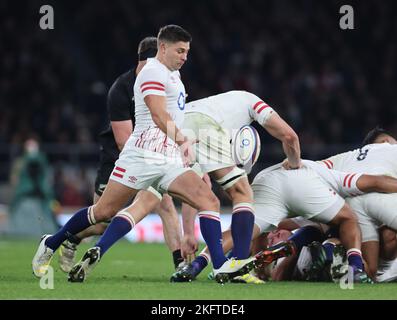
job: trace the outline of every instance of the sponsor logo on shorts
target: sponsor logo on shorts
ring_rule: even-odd
[[[137,180],[138,179],[134,176],[130,176],[128,177],[129,179],[128,180],[129,182],[134,184]]]

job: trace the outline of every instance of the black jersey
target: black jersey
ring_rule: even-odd
[[[107,108],[110,121],[120,121],[131,120],[134,126],[135,120],[135,110],[133,90],[135,79],[135,68],[119,76],[115,81],[108,92],[107,101]],[[108,128],[99,134],[99,139],[101,152],[105,153],[113,162],[117,160],[120,152],[117,146],[110,123],[109,122]]]

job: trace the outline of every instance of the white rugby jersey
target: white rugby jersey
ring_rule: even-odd
[[[180,127],[184,119],[186,93],[185,88],[181,80],[179,71],[171,71],[156,58],[149,58],[146,64],[137,76],[134,86],[135,108],[135,126],[132,134],[126,144],[130,147],[132,146],[160,153],[166,156],[173,157],[180,156],[178,145],[157,127],[153,120],[150,112],[143,99],[149,95],[157,95],[166,97],[166,102],[167,110],[177,127]]]
[[[357,180],[361,177],[362,173],[348,172],[343,172],[339,170],[329,170],[325,168],[317,162],[312,161],[303,159],[302,160],[303,165],[313,170],[337,193],[344,198],[363,194],[363,192],[357,188]],[[259,172],[255,177],[251,185],[257,185],[266,184],[266,175],[273,171],[278,170],[284,171],[286,175],[287,174],[294,171],[297,172],[301,169],[290,171],[287,170],[282,167],[282,163],[278,163]],[[301,187],[302,188],[306,187],[303,184]]]
[[[190,102],[186,105],[186,113],[193,112],[201,113],[211,117],[224,128],[230,130],[237,130],[244,126],[256,121],[263,126],[266,122],[275,111],[258,97],[251,93],[244,91],[228,91],[230,92],[223,93],[198,100]]]
[[[359,172],[371,174],[382,174],[392,176],[397,178],[397,145],[393,145],[388,143],[381,143],[379,144],[371,144],[355,150],[342,153],[321,161],[322,164],[328,168],[342,171],[355,172]]]

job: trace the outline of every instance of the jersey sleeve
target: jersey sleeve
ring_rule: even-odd
[[[348,173],[335,170],[330,170],[331,174],[334,176],[338,186],[338,192],[340,196],[344,198],[356,196],[364,194],[357,186],[357,182],[359,178],[364,174],[362,173]]]
[[[118,121],[131,120],[131,111],[133,107],[133,101],[129,99],[128,89],[120,80],[116,80],[110,89],[108,93],[107,100],[107,107],[110,121]]]
[[[250,94],[249,101],[249,112],[252,119],[256,121],[261,125],[265,125],[267,121],[271,116],[271,115],[275,113],[274,109],[258,97],[256,95]]]
[[[143,98],[149,95],[167,96],[166,95],[167,72],[158,68],[146,68],[148,69],[143,69],[140,73],[137,78],[137,87]]]

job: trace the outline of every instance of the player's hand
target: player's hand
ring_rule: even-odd
[[[194,235],[184,235],[181,241],[181,253],[183,258],[187,260],[193,260],[198,249],[198,242]],[[192,261],[187,261],[190,262]]]
[[[180,150],[183,162],[185,166],[190,166],[195,163],[195,154],[193,149],[193,145],[199,141],[196,139],[191,139],[193,140],[187,139],[186,140],[183,144],[180,145]]]
[[[298,165],[293,166],[289,163],[288,159],[285,159],[282,163],[282,167],[287,170],[293,170],[298,169],[303,167],[302,162],[300,158],[299,161]]]

